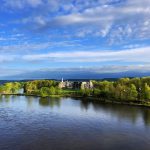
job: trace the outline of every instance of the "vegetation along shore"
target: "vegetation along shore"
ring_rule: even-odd
[[[84,99],[85,100],[91,100],[103,102],[110,102],[124,104],[136,105],[145,106],[150,106],[150,77],[145,77],[141,78],[121,78],[115,81],[106,81],[108,80],[100,81],[92,80],[83,82],[79,81],[63,81],[63,78],[61,82],[60,81],[50,80],[38,80],[22,82],[11,82],[5,83],[0,86],[0,94],[15,95],[37,96],[44,97],[79,97]]]

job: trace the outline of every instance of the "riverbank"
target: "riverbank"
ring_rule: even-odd
[[[70,98],[68,97],[72,98],[79,99],[83,101],[90,102],[106,103],[116,104],[123,105],[136,106],[145,107],[149,107],[150,109],[150,102],[142,101],[124,101],[114,100],[102,99],[97,97],[89,96],[83,96],[67,95],[55,95],[43,96],[32,94],[12,94],[6,93],[8,94],[4,93],[6,94],[0,94],[1,95],[7,95],[22,96],[31,96],[35,97],[48,98]]]

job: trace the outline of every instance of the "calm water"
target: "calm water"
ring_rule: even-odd
[[[134,150],[132,149],[141,150],[150,150],[150,109],[130,106],[126,106],[107,104],[101,104],[86,102],[69,98],[55,99],[43,99],[31,97],[18,96],[2,96],[0,99],[0,150],[68,150],[113,150]]]

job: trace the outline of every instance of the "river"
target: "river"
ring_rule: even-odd
[[[84,101],[79,100],[71,98],[39,98],[35,97],[15,96],[0,96],[0,150],[119,150],[117,149],[126,150],[150,150],[150,109],[141,107],[112,104],[107,104]]]

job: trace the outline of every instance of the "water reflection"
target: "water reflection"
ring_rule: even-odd
[[[120,149],[124,150],[128,149],[129,150],[138,149],[149,150],[150,144],[150,110],[149,108],[121,105],[92,102],[85,100],[76,99],[68,98],[45,98],[25,96],[12,96],[0,96],[0,149],[11,150],[13,149],[18,150],[30,150],[34,149],[39,150],[49,150],[50,148],[54,150],[65,150],[67,149],[72,150],[81,149],[92,150],[90,149],[99,150],[99,149],[106,150],[113,150]]]
[[[81,113],[84,111],[92,110],[94,112],[98,113],[109,114],[113,119],[114,117],[121,121],[129,121],[133,124],[135,124],[139,121],[137,120],[142,120],[145,126],[150,126],[150,109],[148,108],[132,106],[121,105],[117,104],[109,104],[96,102],[92,102],[84,99],[85,100],[77,99],[71,99],[67,100],[64,98],[55,98],[57,97],[51,98],[40,98],[28,96],[23,96],[7,95],[4,96],[0,95],[0,105],[3,104],[3,105],[7,103],[7,104],[12,103],[15,105],[19,105],[23,107],[23,105],[25,105],[29,108],[31,108],[35,106],[38,107],[38,106],[54,108],[55,107],[65,110],[66,102],[67,101],[71,102],[69,104],[70,109],[74,106],[76,106],[76,108],[80,109]],[[76,110],[71,110],[74,111],[78,111]],[[23,102],[23,104],[20,103]]]
[[[48,106],[52,108],[55,106],[60,107],[61,103],[61,99],[59,98],[47,98],[49,97],[43,98],[41,97],[39,100],[39,105],[43,106],[45,106],[43,107]]]
[[[143,111],[141,111],[142,113],[143,120],[146,126],[150,126],[150,109],[143,109]]]
[[[150,108],[135,106],[131,106],[116,104],[109,104],[97,102],[93,102],[84,100],[82,101],[81,102],[81,108],[87,110],[91,107],[95,110],[93,111],[98,111],[96,112],[103,110],[103,112],[109,112],[114,118],[114,116],[118,118],[118,120],[128,120],[134,124],[136,124],[136,123],[142,116],[142,120],[144,121],[145,126],[150,126]]]

